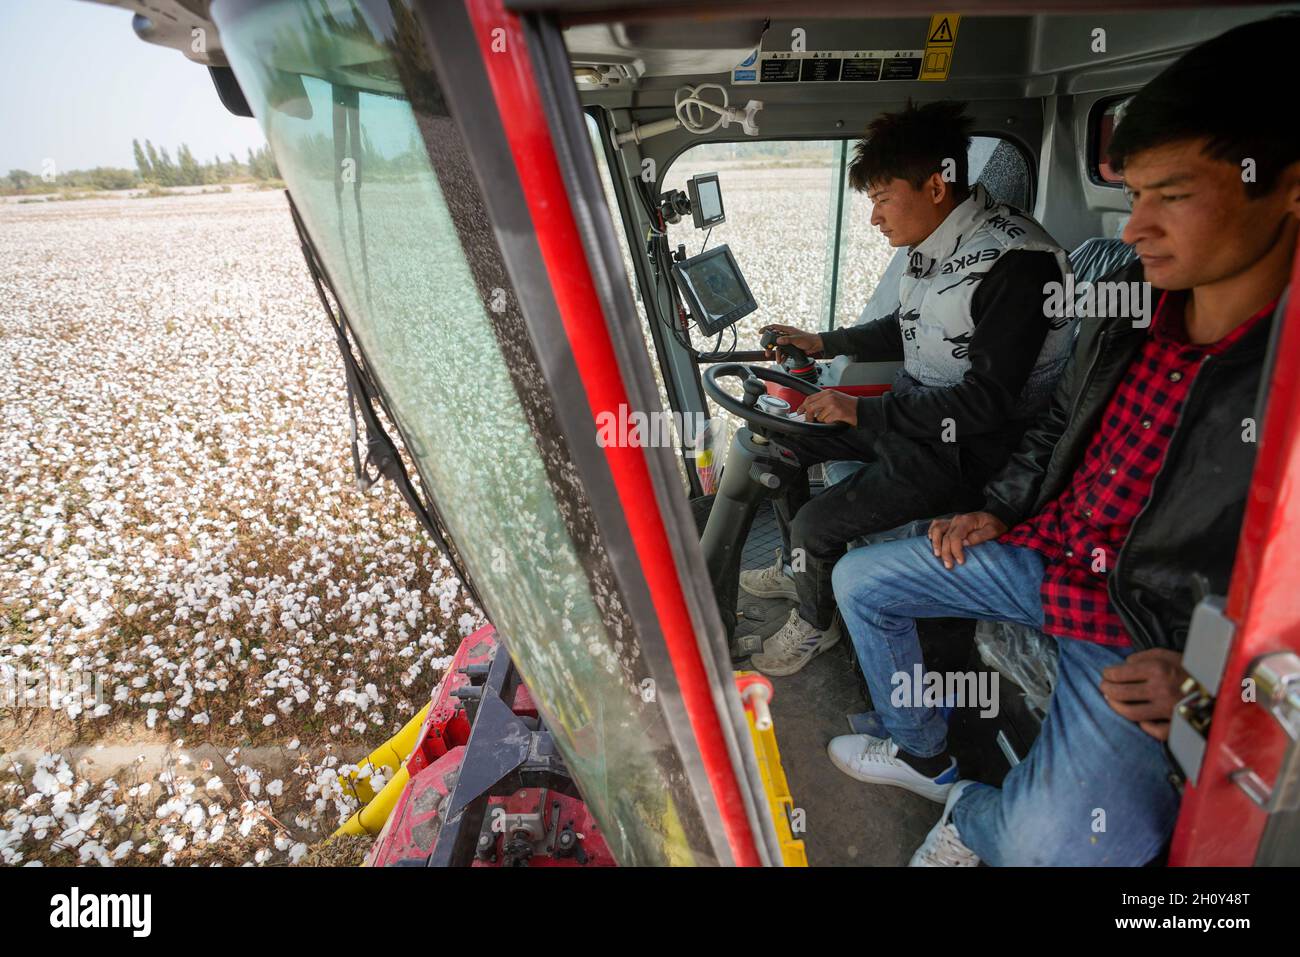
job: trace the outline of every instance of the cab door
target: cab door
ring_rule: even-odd
[[[1202,688],[1185,698],[1172,720],[1169,749],[1188,777],[1183,806],[1170,850],[1170,864],[1195,866],[1300,865],[1300,590],[1297,580],[1293,531],[1300,526],[1300,300],[1294,293],[1300,266],[1300,256],[1292,275],[1290,300],[1275,319],[1271,374],[1265,373],[1267,403],[1259,435],[1258,455],[1227,601],[1208,596],[1196,610],[1183,663]],[[1202,690],[1215,696],[1211,710]]]

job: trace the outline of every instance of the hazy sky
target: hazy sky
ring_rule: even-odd
[[[197,159],[209,163],[216,152],[225,160],[232,151],[242,160],[248,148],[265,143],[256,120],[231,116],[220,103],[207,70],[176,51],[143,42],[132,32],[130,11],[81,0],[0,0],[0,176],[17,167],[38,174],[46,157],[54,159],[58,171],[99,166],[134,168],[132,137],[166,146],[174,159],[179,143],[186,142]]]

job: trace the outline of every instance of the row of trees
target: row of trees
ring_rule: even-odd
[[[82,189],[124,189],[140,186],[135,171],[119,168],[97,167],[89,170],[78,170],[60,174],[49,181],[40,175],[19,169],[11,170],[0,182],[4,187],[0,192],[39,192],[65,188]]]
[[[224,163],[218,155],[209,164],[196,160],[188,146],[182,142],[177,152],[177,159],[173,161],[165,146],[156,150],[151,141],[146,139],[143,148],[138,140],[133,140],[133,149],[138,177],[143,182],[156,184],[163,187],[203,185],[252,178],[258,180],[279,179],[280,173],[269,147],[264,146],[257,150],[248,149],[246,162],[241,164],[233,153],[229,154],[229,161]]]
[[[59,189],[87,189],[110,190],[137,188],[152,185],[161,187],[196,186],[253,180],[264,181],[280,178],[280,173],[268,146],[249,150],[243,163],[232,153],[224,162],[219,156],[206,163],[198,161],[186,144],[181,144],[173,160],[166,147],[157,148],[147,139],[142,147],[138,140],[133,140],[136,170],[108,167],[60,172],[52,176],[20,169],[11,170],[0,182],[0,192],[41,192]]]

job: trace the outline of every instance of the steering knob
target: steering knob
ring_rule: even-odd
[[[755,376],[751,375],[743,381],[744,395],[742,399],[743,404],[748,408],[753,408],[760,397],[766,394],[766,388],[762,381]]]

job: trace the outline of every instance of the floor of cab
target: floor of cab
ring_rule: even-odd
[[[810,865],[904,866],[941,814],[942,806],[899,788],[860,783],[838,770],[827,757],[826,746],[834,736],[850,733],[846,716],[870,709],[863,682],[854,664],[848,637],[793,676],[773,678],[772,712],[783,765],[796,808],[804,810],[805,831],[802,835]],[[974,717],[974,710],[960,709],[954,713],[949,732],[949,746],[957,758],[962,775],[998,785],[1009,767],[997,744],[995,723]],[[979,668],[971,621],[937,619],[921,622],[919,629],[927,669],[946,671]],[[763,503],[746,544],[742,567],[749,569],[770,565],[781,540],[770,505]],[[789,602],[756,599],[741,591],[738,632],[743,634],[766,628],[789,615]]]

